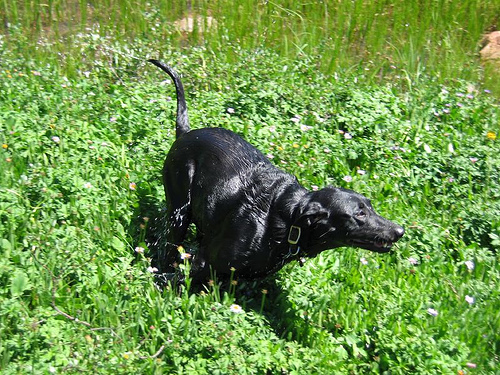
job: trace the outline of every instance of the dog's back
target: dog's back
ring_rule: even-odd
[[[204,128],[190,131],[174,142],[165,162],[165,167],[172,167],[177,168],[179,162],[184,163],[188,160],[195,162],[197,171],[202,174],[207,174],[206,179],[211,174],[215,174],[217,178],[231,177],[234,174],[241,173],[241,170],[248,168],[257,163],[271,164],[268,159],[258,150],[239,136],[231,131],[221,128]]]

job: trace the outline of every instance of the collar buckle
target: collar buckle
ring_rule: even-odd
[[[290,230],[288,236],[288,243],[291,245],[297,245],[300,239],[301,235],[301,228],[297,226],[293,225],[290,228]]]

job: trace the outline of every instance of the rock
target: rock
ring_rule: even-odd
[[[174,22],[174,26],[181,32],[186,32],[190,33],[194,31],[195,27],[195,23],[196,21],[196,26],[199,32],[202,32],[216,26],[216,22],[214,18],[210,16],[203,17],[203,16],[196,14],[188,13],[187,16]]]
[[[482,47],[480,51],[480,56],[483,61],[491,61],[495,63],[500,65],[500,31],[494,31],[485,35],[481,43]]]

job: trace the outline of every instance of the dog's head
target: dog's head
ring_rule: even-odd
[[[302,232],[301,246],[307,255],[314,256],[324,250],[345,246],[357,247],[381,253],[389,252],[393,244],[403,236],[405,230],[400,226],[382,217],[375,212],[369,199],[358,193],[347,189],[331,187],[327,187],[321,190],[310,193],[299,210],[294,225],[300,227]]]

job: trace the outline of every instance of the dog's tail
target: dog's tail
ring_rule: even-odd
[[[172,68],[160,61],[153,59],[147,60],[161,69],[165,72],[172,78],[176,88],[177,102],[176,132],[176,138],[178,138],[189,131],[190,129],[186,103],[185,99],[183,86],[179,76]]]

